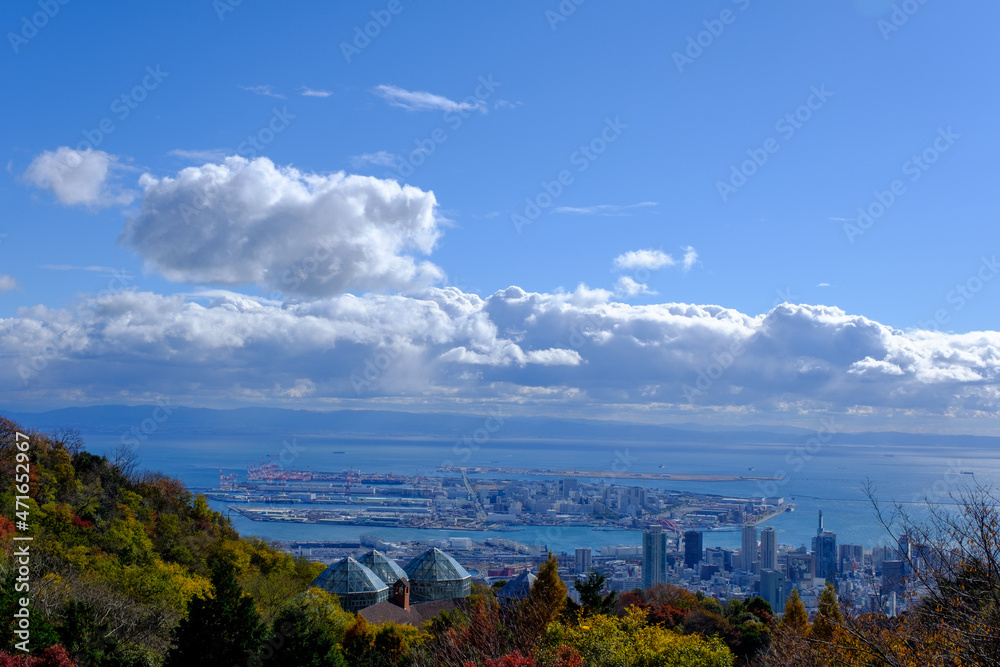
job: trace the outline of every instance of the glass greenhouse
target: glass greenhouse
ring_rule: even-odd
[[[527,598],[532,585],[536,579],[535,575],[531,574],[528,570],[524,570],[513,579],[507,582],[496,594],[499,599],[504,600],[519,600]]]
[[[388,585],[390,586],[401,578],[406,578],[406,573],[397,563],[378,550],[373,550],[366,553],[359,558],[358,562],[367,567]]]
[[[309,585],[321,588],[338,596],[342,608],[347,611],[354,612],[386,600],[389,595],[389,586],[370,569],[352,558],[348,557],[332,564]]]
[[[410,594],[412,602],[422,602],[470,596],[472,576],[454,558],[437,548],[432,548],[412,560],[404,570],[410,584]]]

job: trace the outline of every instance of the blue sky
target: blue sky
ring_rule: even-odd
[[[987,3],[852,1],[774,6],[757,0],[703,3],[504,2],[441,7],[407,0],[355,3],[188,2],[84,4],[9,2],[2,9],[7,168],[1,180],[0,299],[9,405],[38,408],[92,402],[136,402],[167,394],[179,401],[225,405],[275,401],[318,407],[389,405],[418,408],[499,402],[538,412],[604,409],[604,414],[670,421],[718,414],[749,420],[832,411],[891,422],[902,415],[926,417],[926,428],[981,427],[996,401],[997,236],[995,82],[997,6]],[[682,396],[719,353],[739,342],[748,348],[703,394]],[[393,361],[361,390],[349,380],[387,348]],[[211,205],[184,211],[191,194],[209,183]],[[323,248],[319,271],[293,284],[280,278],[317,264],[316,242]],[[321,180],[337,203],[301,189]],[[877,343],[844,334],[870,326]],[[306,332],[317,317],[329,330],[317,338]],[[215,317],[224,312],[242,313],[239,324]],[[687,328],[711,319],[713,329]]]

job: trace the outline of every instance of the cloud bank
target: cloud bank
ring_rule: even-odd
[[[570,293],[532,293],[513,286],[482,299],[453,288],[432,287],[414,295],[340,294],[305,302],[285,303],[219,291],[183,297],[125,290],[82,300],[76,310],[26,309],[0,323],[1,375],[4,401],[54,395],[65,401],[105,402],[159,394],[197,403],[293,400],[304,406],[333,405],[360,399],[418,404],[445,410],[470,402],[532,403],[538,410],[561,414],[584,409],[590,414],[690,414],[734,411],[746,415],[826,413],[988,418],[1000,408],[1000,331],[956,335],[922,331],[904,332],[832,307],[783,304],[755,317],[720,307],[673,303],[635,306],[609,300],[606,292],[580,288]]]

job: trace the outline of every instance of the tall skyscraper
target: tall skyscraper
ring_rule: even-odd
[[[575,571],[577,575],[586,576],[592,568],[592,551],[590,547],[583,547],[575,549]]]
[[[703,558],[703,533],[691,530],[684,533],[684,559],[685,567],[692,568],[696,568]]]
[[[765,527],[760,534],[760,566],[761,570],[778,570],[777,537],[777,531],[772,527]]]
[[[749,572],[753,572],[757,570],[758,559],[757,548],[757,531],[756,526],[750,525],[744,525],[742,529],[741,558],[741,564],[743,569]]]
[[[818,512],[818,521],[817,536],[821,535],[824,531],[823,513],[821,509]]]
[[[783,573],[769,569],[762,569],[760,581],[760,596],[768,602],[771,606],[773,611],[777,614],[784,613],[786,599],[785,592],[785,577]]]
[[[643,533],[643,547],[642,574],[643,588],[648,588],[657,583],[664,583],[666,579],[666,564],[667,536],[663,531],[662,526],[655,524]]]
[[[834,579],[837,573],[838,562],[837,561],[838,553],[836,541],[836,533],[829,531],[824,531],[812,539],[812,550],[815,556],[816,564],[816,576],[828,579]]]

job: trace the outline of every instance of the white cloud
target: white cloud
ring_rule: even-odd
[[[755,317],[717,306],[670,303],[631,305],[610,300],[608,292],[579,287],[572,292],[549,294],[509,287],[483,299],[454,288],[429,288],[413,295],[339,294],[313,301],[284,303],[218,290],[171,297],[127,290],[88,298],[68,309],[26,308],[0,323],[0,401],[25,400],[73,386],[92,402],[153,393],[169,395],[180,403],[208,404],[238,396],[316,406],[363,399],[416,401],[445,410],[456,395],[467,401],[532,402],[537,412],[557,414],[583,409],[592,416],[627,413],[776,415],[855,414],[957,415],[984,423],[1000,409],[1000,331],[957,335],[922,331],[904,332],[831,307],[782,305]],[[366,360],[388,359],[374,376],[365,379]],[[31,375],[31,360],[43,354],[47,364],[42,371]]]
[[[4,274],[0,274],[0,293],[5,292],[12,291],[20,289],[20,285],[12,276]]]
[[[258,95],[281,99],[287,99],[287,96],[274,92],[271,85],[257,85],[253,86],[240,86],[241,89],[252,93]]]
[[[676,260],[670,255],[659,250],[651,249],[644,249],[640,250],[627,252],[615,258],[614,263],[615,267],[621,270],[638,269],[656,270],[665,267],[669,267],[676,264]]]
[[[689,271],[698,260],[698,253],[692,246],[688,246],[684,249],[685,251],[682,261],[682,266],[684,271]]]
[[[378,152],[351,156],[350,160],[352,167],[360,169],[368,165],[385,166],[383,167],[395,168],[399,158],[395,154],[385,151],[376,151]]]
[[[324,98],[332,96],[332,92],[324,90],[314,89],[308,87],[304,87],[301,92],[302,96]]]
[[[657,202],[651,202],[647,201],[629,205],[597,205],[582,207],[576,207],[560,206],[553,209],[553,213],[577,215],[591,215],[617,217],[630,215],[634,211],[640,209],[652,209],[659,205]]]
[[[816,287],[823,288],[832,286],[828,283],[824,282],[821,282],[817,284]]]
[[[632,297],[641,294],[651,295],[657,293],[654,291],[650,291],[647,284],[639,282],[628,276],[622,276],[617,280],[615,290],[616,294],[628,297]]]
[[[180,149],[174,149],[168,152],[168,155],[195,162],[205,163],[210,162],[218,162],[223,160],[231,153],[227,149],[218,148],[214,149],[196,149],[192,150]]]
[[[443,273],[435,264],[415,258],[431,252],[441,232],[434,194],[388,180],[338,173],[326,175],[302,172],[290,167],[280,168],[264,157],[253,160],[230,156],[224,163],[185,168],[172,179],[144,175],[140,181],[144,189],[140,213],[126,224],[121,240],[144,257],[148,266],[172,281],[229,285],[257,284],[289,294],[323,296],[350,290],[413,289],[443,281]]]
[[[457,102],[442,96],[423,91],[410,91],[391,85],[382,84],[374,88],[375,92],[391,105],[411,111],[437,110],[446,112],[453,111],[478,111],[485,114],[489,108],[483,100]]]
[[[79,151],[64,146],[52,151],[45,151],[34,158],[23,177],[35,187],[51,191],[64,206],[80,205],[99,207],[130,203],[134,198],[134,194],[127,191],[114,191],[109,182],[112,170],[119,166],[118,158],[103,151],[90,149]]]

